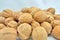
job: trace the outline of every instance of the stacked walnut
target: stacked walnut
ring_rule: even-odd
[[[53,35],[56,39],[60,39],[60,14],[55,14],[55,9],[53,8],[49,8],[46,10],[42,10],[38,8],[34,7],[30,7],[32,8],[24,8],[20,11],[15,11],[15,12],[9,9],[4,10],[1,12],[0,13],[0,40],[16,40],[17,35],[21,40],[29,40],[30,36],[31,36],[33,40],[47,40],[48,35],[51,34],[52,34],[52,37]]]

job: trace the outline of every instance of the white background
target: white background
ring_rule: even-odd
[[[18,10],[24,7],[28,7],[35,6],[39,8],[45,9],[51,7],[52,7],[56,9],[56,13],[60,13],[60,0],[0,0],[0,10],[7,9],[7,8],[10,9],[14,10]]]

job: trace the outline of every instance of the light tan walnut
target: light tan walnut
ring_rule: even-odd
[[[5,19],[5,24],[7,25],[9,22],[14,20],[14,18],[13,17],[9,17]]]
[[[31,31],[31,27],[28,23],[24,23],[20,25],[19,26],[17,29],[19,36],[20,39],[22,40],[26,40],[30,37]]]
[[[37,27],[33,30],[32,35],[32,39],[35,40],[47,40],[47,33],[43,27]]]
[[[18,19],[21,23],[31,23],[33,19],[31,14],[25,13],[21,15]]]
[[[46,21],[50,23],[54,20],[54,17],[50,15],[47,15],[47,17]]]
[[[17,31],[15,29],[6,27],[0,30],[0,40],[16,40],[17,35]]]
[[[4,28],[5,27],[6,27],[4,24],[0,23],[0,29]]]
[[[7,27],[15,28],[16,30],[18,23],[15,21],[10,21],[7,25]]]
[[[52,30],[52,28],[51,24],[47,22],[43,22],[42,24],[41,22],[41,27],[42,25],[43,29],[44,27],[48,35],[49,34],[50,34]]]
[[[53,20],[51,23],[51,24],[53,28],[57,25],[60,25],[60,20]]]
[[[12,15],[13,11],[9,9],[6,9],[1,12],[1,16],[8,18],[6,17],[12,17]]]
[[[60,25],[57,26],[56,25],[52,31],[52,34],[55,38],[60,39]]]
[[[42,11],[38,11],[40,12],[36,12],[34,16],[34,19],[38,22],[42,22],[46,20],[47,16],[46,12]]]
[[[0,16],[0,23],[5,23],[5,17]]]
[[[39,23],[35,21],[34,20],[31,24],[32,28],[33,29],[37,27],[40,27],[40,23]]]
[[[35,13],[39,11],[40,11],[42,10],[36,7],[31,7],[30,10],[32,12],[30,12],[33,17]]]
[[[53,14],[55,14],[55,9],[53,8],[48,8],[47,11]]]

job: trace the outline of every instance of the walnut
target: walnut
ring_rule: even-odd
[[[21,23],[31,23],[33,19],[31,14],[25,13],[21,15],[18,19]]]
[[[16,40],[17,35],[17,31],[15,29],[6,27],[0,30],[0,40]]]
[[[60,39],[60,25],[57,26],[56,25],[52,31],[52,34],[55,38]]]
[[[33,30],[32,35],[32,39],[35,40],[47,40],[47,33],[43,27],[37,27]]]
[[[28,23],[24,23],[20,25],[19,26],[17,29],[19,37],[21,40],[25,40],[29,38],[31,33],[31,27]]]
[[[16,21],[10,21],[7,25],[7,27],[15,28],[16,29],[18,24],[17,23]]]
[[[34,16],[34,19],[38,22],[42,22],[46,20],[47,16],[46,12],[42,11],[38,11],[40,12],[36,12]]]
[[[49,34],[50,34],[52,30],[52,28],[51,24],[47,22],[43,22],[42,24],[41,22],[41,27],[42,25],[43,29],[44,27],[48,35]]]

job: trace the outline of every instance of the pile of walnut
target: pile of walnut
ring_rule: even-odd
[[[55,9],[53,8],[49,8],[46,10],[42,10],[38,8],[34,7],[30,7],[32,8],[24,8],[20,11],[15,11],[15,12],[9,9],[6,9],[1,12],[0,13],[0,40],[16,40],[17,35],[21,40],[29,40],[30,36],[32,37],[32,40],[47,40],[48,35],[50,34],[54,37],[59,40],[60,38],[60,14],[55,14]]]

